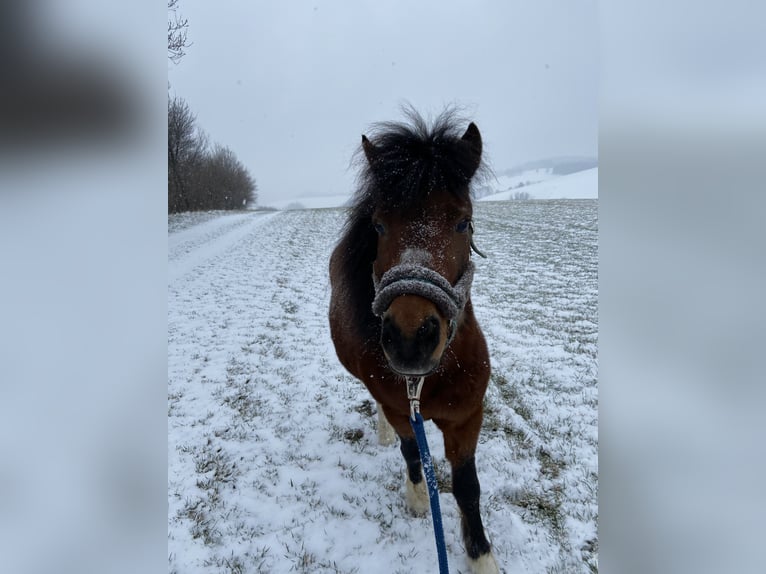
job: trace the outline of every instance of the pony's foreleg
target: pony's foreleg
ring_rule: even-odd
[[[424,515],[429,511],[430,505],[426,484],[423,479],[421,461],[418,446],[414,437],[400,437],[401,444],[400,449],[406,463],[405,492],[405,496],[408,509],[415,515],[420,516]]]
[[[476,574],[499,574],[499,569],[492,553],[491,548],[484,531],[479,508],[480,488],[475,465],[475,460],[472,455],[468,460],[457,466],[453,466],[453,493],[461,512],[461,523],[464,542],[472,571]]]
[[[474,574],[499,574],[499,569],[484,531],[480,511],[480,486],[476,470],[474,454],[481,422],[481,412],[462,426],[443,425],[442,430],[444,435],[446,455],[452,466],[452,479],[453,493],[461,513],[462,534],[471,569]]]
[[[377,402],[378,422],[378,436],[379,444],[386,446],[392,445],[395,441],[396,435],[394,429],[388,421],[383,411],[381,404]]]
[[[405,477],[405,499],[408,510],[415,515],[424,515],[430,510],[430,504],[426,484],[423,478],[422,469],[419,450],[408,417],[390,413],[383,419],[390,421],[392,432],[399,436],[401,452],[406,464]],[[378,403],[379,413],[383,416],[384,408]]]

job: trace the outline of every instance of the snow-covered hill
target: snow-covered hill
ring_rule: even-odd
[[[562,176],[555,176],[548,174],[544,181],[495,193],[481,197],[478,201],[500,201],[512,199],[519,193],[528,194],[528,199],[598,199],[598,167]]]
[[[350,200],[351,194],[341,194],[322,196],[308,196],[278,200],[264,203],[264,207],[270,207],[282,210],[293,210],[340,207],[344,206]]]

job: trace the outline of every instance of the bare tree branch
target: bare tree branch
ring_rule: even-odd
[[[168,57],[176,65],[185,54],[185,49],[191,45],[188,41],[187,37],[188,27],[188,19],[182,17],[177,13],[179,0],[168,0]]]

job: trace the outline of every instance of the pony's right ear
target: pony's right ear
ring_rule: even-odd
[[[482,139],[477,126],[472,121],[463,136],[461,137],[461,141],[465,147],[466,146],[469,151],[470,165],[468,166],[469,174],[469,179],[473,176],[481,163],[482,147]]]
[[[374,160],[377,156],[377,150],[370,140],[364,135],[362,135],[362,147],[366,157],[369,163],[372,164]]]

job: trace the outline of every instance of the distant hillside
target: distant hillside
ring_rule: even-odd
[[[598,199],[598,167],[562,176],[554,176],[539,182],[514,188],[509,188],[500,192],[482,197],[479,201],[500,201],[520,199]]]
[[[502,174],[497,174],[496,177],[489,180],[483,185],[474,189],[474,195],[476,199],[480,199],[484,197],[498,193],[518,189],[560,176],[553,174],[551,168],[537,168],[511,174],[506,173]]]
[[[543,199],[546,193],[541,188],[534,192],[530,186],[572,174],[596,168],[598,164],[598,157],[561,156],[522,163],[503,171],[495,171],[494,176],[485,181],[483,185],[474,187],[473,192],[477,200],[496,194],[511,191],[528,192],[532,198]],[[260,208],[271,208],[279,210],[293,210],[347,206],[351,198],[351,193],[323,196],[306,196],[265,202]],[[594,192],[586,197],[597,197],[597,183]]]
[[[267,202],[264,207],[290,211],[295,210],[339,207],[343,207],[347,205],[351,198],[351,194],[336,194],[338,195],[316,196],[306,196],[294,198],[289,198]]]
[[[560,177],[597,168],[598,164],[598,157],[570,156],[562,156],[526,162],[508,169],[495,171],[494,176],[474,188],[474,195],[477,200],[495,194],[515,190],[522,192],[528,186]]]
[[[547,158],[523,163],[506,170],[496,172],[497,177],[502,175],[513,176],[519,175],[525,172],[536,170],[549,170],[552,175],[565,175],[598,167],[598,157],[576,156],[560,156],[562,157]]]

